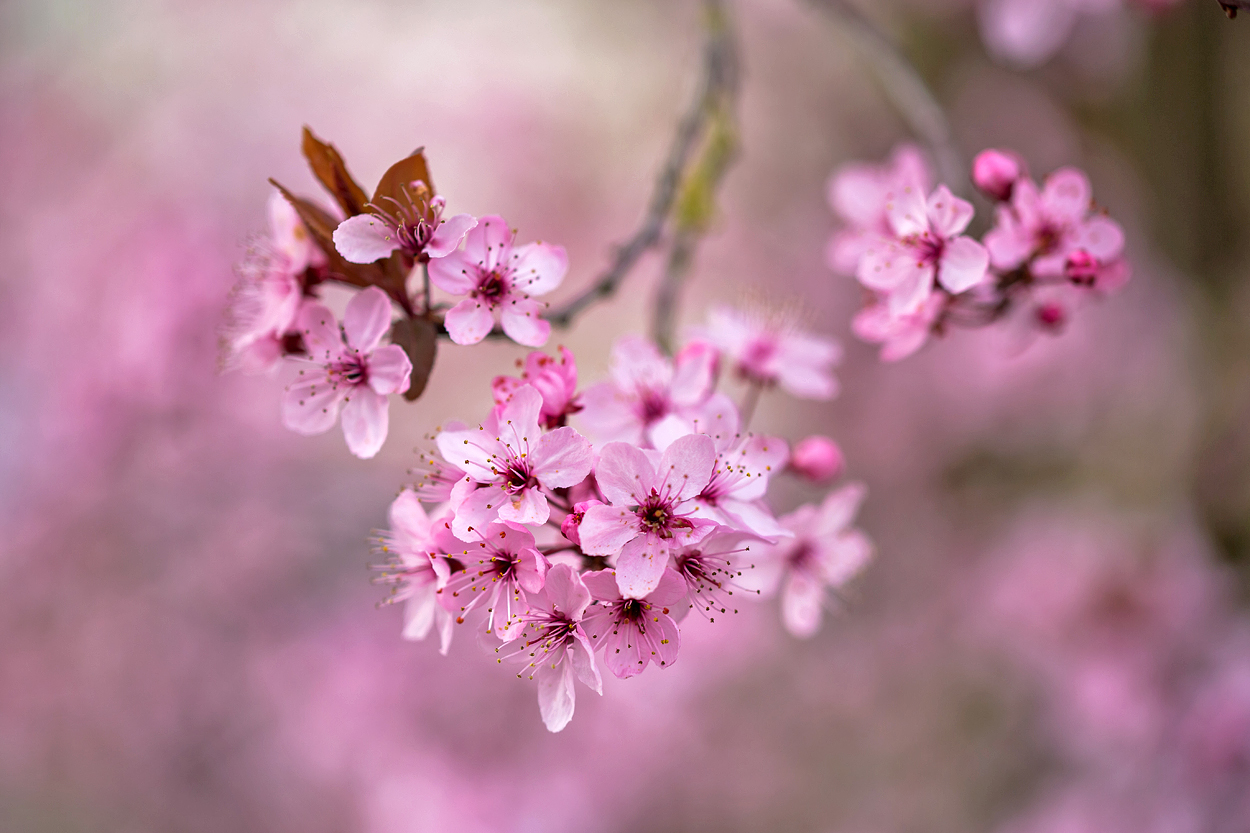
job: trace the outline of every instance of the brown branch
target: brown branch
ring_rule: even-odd
[[[694,149],[728,90],[737,88],[737,50],[721,0],[705,0],[706,35],[699,86],[689,107],[679,122],[667,156],[658,177],[643,221],[635,233],[617,248],[609,266],[583,291],[550,314],[547,319],[556,327],[569,327],[577,315],[588,307],[611,296],[626,278],[643,254],[659,243],[691,161]]]

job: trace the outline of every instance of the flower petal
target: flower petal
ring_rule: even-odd
[[[519,344],[531,347],[541,347],[549,340],[552,325],[541,317],[545,307],[543,303],[525,298],[516,298],[501,307],[501,325],[506,335]]]
[[[716,458],[715,446],[711,438],[700,434],[690,434],[675,440],[663,453],[656,471],[657,487],[662,493],[665,485],[676,500],[687,499],[699,494],[708,485]]]
[[[812,577],[806,574],[796,572],[789,575],[782,593],[782,603],[783,621],[788,631],[794,636],[800,638],[808,638],[814,635],[818,629],[821,621],[824,592],[823,586]]]
[[[586,478],[594,464],[594,454],[591,444],[573,428],[566,426],[544,435],[530,454],[528,459],[536,477],[543,486],[553,489],[574,486]]]
[[[639,526],[637,516],[626,508],[600,505],[590,507],[586,512],[578,529],[582,550],[589,555],[614,555],[627,543],[635,538],[639,533]]]
[[[466,298],[448,311],[445,317],[445,325],[451,339],[455,344],[470,345],[480,343],[494,327],[494,317],[490,308],[471,298]]]
[[[944,288],[954,294],[959,294],[983,283],[988,276],[989,255],[984,246],[969,237],[958,237],[948,243],[940,261],[937,273],[937,278]]]
[[[502,261],[507,259],[511,252],[512,234],[505,220],[496,214],[480,217],[476,226],[469,230],[465,239],[465,254],[467,259],[488,271],[493,269]]]
[[[303,435],[313,435],[322,433],[332,428],[338,417],[345,392],[330,383],[322,371],[309,369],[308,374],[315,377],[293,384],[287,389],[283,402],[283,422],[288,429]]]
[[[942,239],[950,239],[962,233],[968,226],[975,213],[972,204],[953,195],[947,186],[941,184],[930,196],[927,202],[926,209],[929,225]]]
[[[344,344],[337,320],[331,311],[325,306],[319,303],[307,303],[301,307],[297,321],[297,327],[303,338],[305,347],[310,359],[315,362],[327,364],[340,356],[344,350]]]
[[[412,368],[411,362],[404,350],[397,345],[392,344],[381,347],[373,351],[368,360],[368,384],[377,394],[400,394],[407,390],[410,384]]]
[[[568,658],[564,656],[554,669],[545,665],[538,673],[538,701],[541,715],[545,726],[551,732],[559,732],[569,723],[574,714],[575,704],[574,672]]]
[[[386,223],[372,214],[361,214],[349,218],[340,223],[333,233],[333,242],[340,255],[346,260],[352,263],[363,264],[372,263],[391,254],[399,245],[393,229]]]
[[[467,232],[477,225],[477,219],[470,215],[462,213],[442,220],[426,245],[424,252],[432,259],[444,258],[457,249]]]
[[[359,386],[351,391],[342,412],[342,426],[349,450],[356,456],[362,459],[368,459],[374,457],[383,445],[388,432],[388,398],[364,386]]]
[[[389,329],[391,324],[391,302],[386,293],[377,287],[368,287],[355,295],[348,304],[344,314],[343,329],[348,345],[364,354],[372,352]]]
[[[431,259],[427,265],[431,281],[437,288],[454,295],[466,295],[476,287],[478,282],[478,266],[470,260],[464,252],[452,251],[445,256]]]
[[[528,295],[538,296],[548,293],[560,285],[568,271],[568,257],[563,246],[536,242],[521,246],[515,249],[511,263],[512,270],[512,286]]]
[[[616,575],[618,587],[623,597],[638,599],[644,598],[658,587],[668,565],[670,548],[668,542],[653,534],[643,534],[624,544],[617,562]],[[583,523],[583,541],[585,536]],[[587,518],[591,517],[588,511]]]

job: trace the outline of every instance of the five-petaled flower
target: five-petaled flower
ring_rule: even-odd
[[[445,326],[452,341],[464,345],[476,344],[489,335],[498,317],[505,334],[518,343],[533,347],[543,346],[550,335],[550,324],[539,317],[546,305],[533,299],[557,288],[567,272],[567,256],[562,246],[537,242],[515,247],[512,232],[500,216],[486,216],[466,235],[464,248],[429,263],[431,281],[441,289],[454,295],[468,296],[446,313]]]
[[[460,214],[444,219],[445,201],[442,196],[433,196],[427,184],[419,180],[400,186],[399,197],[388,196],[379,198],[383,204],[369,204],[370,212],[350,217],[340,223],[332,235],[335,248],[349,262],[361,264],[371,263],[388,256],[398,249],[419,263],[448,256],[457,249],[468,231],[478,223],[470,214]]]
[[[396,345],[379,345],[391,325],[391,304],[385,293],[375,286],[358,293],[348,304],[341,329],[331,310],[319,303],[304,304],[297,323],[310,359],[317,366],[301,369],[297,380],[288,387],[283,406],[283,421],[290,430],[309,435],[323,433],[334,425],[341,409],[344,434],[350,451],[360,458],[371,458],[380,450],[388,431],[388,394],[404,392],[409,387],[412,364],[402,348]]]
[[[670,568],[663,571],[654,588],[641,598],[624,597],[618,590],[619,578],[613,576],[611,570],[585,573],[583,579],[597,603],[585,616],[583,626],[595,649],[603,648],[606,666],[617,678],[627,678],[642,673],[650,662],[654,662],[663,669],[675,663],[680,645],[680,635],[674,616],[689,610],[684,600],[687,592],[686,583],[678,573]]]

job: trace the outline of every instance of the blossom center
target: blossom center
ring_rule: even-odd
[[[666,397],[655,391],[648,389],[641,394],[640,401],[640,408],[643,421],[648,424],[654,422],[667,415],[669,410]]]
[[[489,301],[496,301],[506,294],[509,288],[506,276],[496,269],[485,274],[480,280],[476,292],[482,298]]]
[[[505,469],[502,473],[504,482],[504,488],[507,493],[514,495],[537,485],[537,481],[529,465],[520,459],[514,459]]]
[[[367,384],[369,379],[368,366],[363,356],[358,353],[353,354],[331,366],[330,373],[336,380],[353,387]]]
[[[927,265],[934,265],[940,261],[945,249],[945,241],[926,232],[914,242],[918,261]]]

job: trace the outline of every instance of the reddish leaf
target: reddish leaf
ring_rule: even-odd
[[[368,199],[366,194],[350,175],[341,156],[333,146],[323,142],[315,136],[306,125],[303,130],[302,151],[316,177],[336,200],[347,217],[365,213]]]
[[[422,148],[410,155],[391,166],[382,177],[373,196],[374,204],[384,208],[388,200],[395,200],[403,205],[407,205],[409,191],[407,195],[404,189],[409,189],[412,182],[422,181],[429,190],[428,196],[433,196],[434,188]]]
[[[424,318],[402,318],[395,322],[391,331],[391,341],[401,347],[409,357],[413,367],[409,389],[404,394],[404,398],[409,401],[415,401],[424,392],[433,368],[437,351],[437,330],[431,322]]]
[[[377,264],[354,264],[347,261],[340,255],[334,245],[332,235],[339,222],[334,217],[311,201],[295,196],[272,178],[269,182],[276,187],[294,208],[315,242],[327,257],[329,270],[333,279],[352,285],[363,287],[378,285],[385,288],[393,282],[387,272]]]

